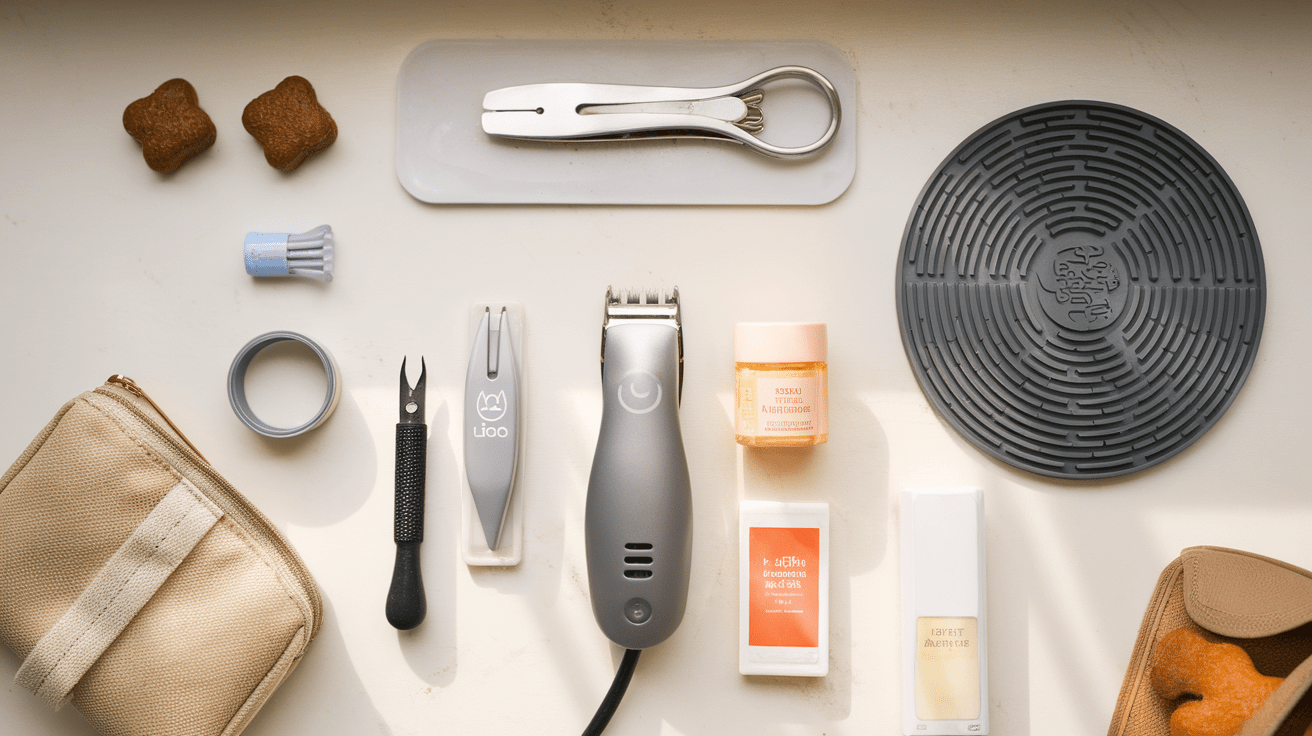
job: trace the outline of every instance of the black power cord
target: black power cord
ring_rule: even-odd
[[[627,649],[617,671],[609,690],[591,721],[583,732],[583,736],[597,736],[603,732],[617,709],[623,697],[634,672],[641,649]]]

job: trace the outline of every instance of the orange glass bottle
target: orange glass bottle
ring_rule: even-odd
[[[740,445],[761,447],[801,447],[825,443],[828,438],[827,355],[827,328],[825,323],[738,323],[735,327],[735,364],[736,386],[735,413],[735,438]]]

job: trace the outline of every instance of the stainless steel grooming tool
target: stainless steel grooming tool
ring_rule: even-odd
[[[420,567],[420,545],[423,540],[427,428],[425,421],[426,365],[421,357],[421,375],[413,388],[409,385],[404,358],[400,373],[399,421],[396,427],[396,450],[394,539],[397,548],[393,575],[386,603],[386,616],[389,623],[397,629],[406,630],[419,626],[426,614],[426,603]]]
[[[502,531],[515,479],[519,439],[519,382],[517,362],[513,351],[509,316],[503,307],[497,314],[486,308],[477,330],[467,372],[464,411],[464,454],[466,477],[488,548],[495,551],[500,546]]]
[[[804,157],[822,150],[833,140],[841,120],[841,106],[837,90],[828,79],[815,70],[801,66],[778,66],[736,84],[707,88],[689,88],[587,83],[548,83],[508,87],[492,91],[484,97],[483,130],[490,135],[531,140],[596,141],[685,138],[701,138],[739,143],[765,155],[780,158]],[[769,82],[792,78],[806,80],[820,89],[828,100],[831,116],[827,129],[816,141],[801,147],[781,147],[763,141],[755,135],[764,129],[764,118],[760,106],[765,94],[761,88]]]
[[[685,612],[691,563],[692,504],[690,480],[678,417],[683,357],[678,288],[666,297],[656,292],[607,293],[601,347],[603,399],[602,422],[588,486],[585,517],[585,541],[590,592],[595,619],[608,638],[625,649],[643,649],[663,642],[677,629]]]

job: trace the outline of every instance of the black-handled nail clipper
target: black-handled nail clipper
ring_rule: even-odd
[[[393,575],[386,603],[386,616],[389,623],[397,629],[406,630],[419,626],[426,614],[426,603],[420,567],[420,545],[423,539],[427,427],[424,421],[424,404],[426,389],[426,366],[421,357],[421,375],[413,388],[409,385],[404,358],[400,374],[400,415],[396,430],[395,500],[394,537],[397,548]]]
[[[631,292],[620,294],[608,289],[602,335],[603,415],[588,487],[585,523],[587,566],[592,607],[598,624],[611,641],[627,649],[643,649],[663,642],[678,628],[685,612],[690,574],[692,538],[692,502],[690,480],[678,416],[682,382],[683,353],[678,288],[670,294]]]

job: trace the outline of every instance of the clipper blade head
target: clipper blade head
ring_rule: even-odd
[[[679,321],[679,294],[677,285],[670,292],[648,289],[627,289],[618,291],[612,286],[607,289],[606,300],[606,316],[608,321],[613,318],[636,318],[640,319],[663,318],[672,318]]]
[[[601,365],[603,377],[605,370],[606,329],[617,323],[671,321],[677,333],[679,367],[678,386],[680,400],[683,381],[683,353],[681,305],[678,287],[674,285],[668,293],[657,289],[632,289],[618,290],[609,285],[606,295],[601,345]]]

